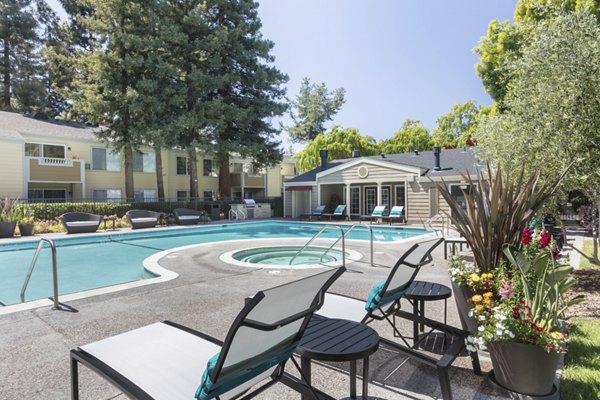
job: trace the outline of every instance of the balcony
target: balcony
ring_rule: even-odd
[[[83,163],[81,160],[77,160],[57,158],[35,157],[28,157],[29,171],[28,181],[37,182],[82,182],[84,178]]]

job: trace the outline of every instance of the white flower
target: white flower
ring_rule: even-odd
[[[505,334],[509,336],[510,338],[514,338],[515,336],[513,332],[509,330],[505,330],[504,333]]]
[[[480,321],[485,321],[486,319],[485,315],[479,315],[478,318]]]
[[[501,329],[497,329],[496,331],[496,335],[501,336],[503,332],[503,330]]]
[[[505,328],[502,322],[497,322],[499,323],[495,323],[497,324],[495,325],[497,329],[499,329],[503,330]]]
[[[473,310],[469,310],[468,315],[469,317],[473,317],[474,313]]]
[[[467,351],[472,352],[476,352],[477,350],[477,348],[471,345],[467,345],[466,347]]]
[[[478,329],[478,331],[482,332],[486,329],[482,326],[479,326]]]

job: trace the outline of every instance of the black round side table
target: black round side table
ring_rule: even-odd
[[[419,281],[414,281],[406,292],[405,297],[413,304],[413,313],[415,317],[421,316],[425,318],[425,302],[428,301],[444,300],[444,324],[447,324],[447,300],[452,294],[452,290],[447,286],[433,282]],[[424,332],[424,325],[414,321],[413,324],[413,346],[416,346],[419,342],[419,332]]]

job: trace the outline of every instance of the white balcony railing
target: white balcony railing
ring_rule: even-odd
[[[39,165],[50,166],[71,167],[73,166],[73,160],[71,159],[54,158],[40,157],[42,158],[38,158],[38,163]]]

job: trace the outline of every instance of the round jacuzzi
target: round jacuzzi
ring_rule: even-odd
[[[307,268],[319,268],[324,266],[340,266],[343,262],[343,255],[341,249],[324,247],[310,246],[303,249],[303,246],[271,246],[264,247],[240,249],[221,254],[220,259],[225,262],[236,265],[258,268],[296,269]],[[346,263],[360,259],[363,256],[358,252],[346,249],[345,253]]]

